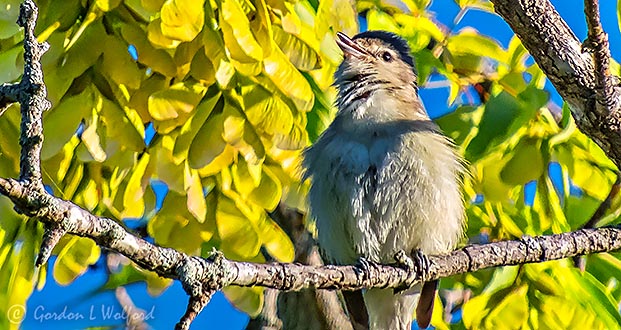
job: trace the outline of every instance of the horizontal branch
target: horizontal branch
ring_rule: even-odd
[[[577,125],[581,131],[594,140],[614,162],[617,166],[621,167],[621,128],[621,92],[616,80],[605,67],[609,57],[607,41],[603,45],[603,32],[590,35],[596,39],[587,39],[587,45],[595,44],[598,64],[600,71],[596,71],[593,54],[586,51],[589,47],[584,47],[559,14],[549,0],[491,0],[496,11],[509,25],[563,98],[569,105]],[[598,78],[598,73],[605,76]],[[589,19],[590,24],[595,20]]]
[[[230,285],[247,286],[260,286],[283,290],[298,290],[306,288],[353,290],[372,287],[401,288],[410,286],[422,280],[426,281],[493,267],[556,260],[575,256],[621,249],[621,227],[608,227],[596,229],[582,229],[574,232],[534,237],[526,236],[519,240],[502,241],[478,245],[471,245],[443,256],[429,256],[430,266],[425,276],[421,278],[416,271],[396,265],[373,265],[367,268],[356,266],[313,266],[283,263],[269,263],[263,264],[232,261],[220,257],[205,259],[184,254],[173,249],[158,246],[132,235],[114,220],[96,216],[69,201],[35,191],[31,191],[32,187],[15,180],[0,179],[0,192],[10,198],[24,214],[38,217],[41,221],[60,225],[72,234],[92,239],[101,246],[124,255],[143,268],[154,272],[163,277],[181,280],[188,291],[196,290],[200,287],[215,289]]]

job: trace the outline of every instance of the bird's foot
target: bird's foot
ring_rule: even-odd
[[[356,265],[356,272],[364,279],[368,279],[372,278],[372,270],[373,268],[377,268],[377,263],[374,262],[370,260],[363,256],[360,256]]]
[[[430,262],[428,258],[420,249],[413,250],[410,256],[405,251],[401,250],[396,253],[394,258],[398,262],[396,263],[407,271],[411,273],[415,273],[420,280],[426,278],[430,266]]]

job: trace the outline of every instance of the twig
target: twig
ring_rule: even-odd
[[[588,48],[592,49],[596,72],[595,79],[598,88],[602,93],[597,93],[598,99],[605,107],[611,111],[618,111],[619,103],[619,95],[615,92],[614,79],[610,72],[610,60],[611,56],[609,46],[608,35],[605,33],[601,24],[599,9],[599,0],[584,0],[584,9],[588,30],[588,36],[587,40]]]
[[[583,228],[594,228],[597,224],[604,216],[606,212],[610,208],[612,201],[619,193],[621,189],[621,173],[617,173],[617,178],[615,182],[612,186],[608,195],[602,203],[598,207],[594,213],[591,217],[583,226]]]

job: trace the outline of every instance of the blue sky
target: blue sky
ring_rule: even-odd
[[[123,329],[123,321],[114,319],[115,314],[122,311],[121,306],[117,303],[113,292],[94,294],[90,291],[105,283],[106,278],[102,271],[104,266],[101,261],[91,270],[66,287],[57,286],[49,271],[46,285],[42,291],[35,292],[28,301],[26,318],[22,325],[22,329],[27,330],[44,328],[49,329],[78,329],[87,327],[108,325]],[[136,306],[153,314],[153,318],[147,322],[155,329],[171,329],[184,312],[188,298],[178,282],[158,297],[151,297],[146,293],[145,284],[136,284],[126,287]],[[192,328],[227,329],[236,330],[245,328],[248,317],[231,306],[219,292],[195,321]],[[513,34],[507,24],[499,17],[479,11],[469,11],[457,26],[456,30],[468,26],[473,27],[497,40],[506,48]],[[551,0],[579,39],[584,40],[586,36],[586,24],[584,18],[582,0]],[[616,1],[605,0],[601,2],[603,27],[609,35],[613,57],[618,61],[621,54],[621,39],[616,16]],[[428,89],[423,88],[420,93],[424,103],[431,114],[435,112],[445,112],[447,107],[446,102],[448,90],[442,88]],[[434,0],[430,9],[436,13],[437,20],[449,25],[459,10],[452,0]],[[53,315],[45,313],[61,313],[65,311],[64,320],[44,319]],[[561,105],[561,99],[550,86],[553,101]],[[73,315],[82,320],[66,320],[69,313]]]

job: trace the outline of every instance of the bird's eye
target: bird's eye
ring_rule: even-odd
[[[390,52],[386,51],[387,52],[382,53],[382,55],[381,55],[383,60],[387,62],[389,62],[393,60],[392,56]]]

